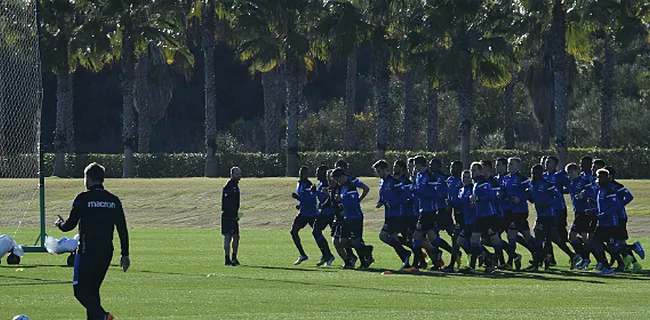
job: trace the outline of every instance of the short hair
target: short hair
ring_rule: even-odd
[[[489,160],[480,160],[480,162],[483,167],[487,166],[491,168],[493,168],[492,162]]]
[[[462,171],[461,175],[467,174],[471,174],[470,170],[468,169],[466,169]]]
[[[497,165],[501,164],[506,165],[507,165],[508,160],[505,158],[497,158],[496,161]]]
[[[544,172],[544,169],[541,164],[536,164],[532,166],[531,171],[532,172],[540,171],[538,172],[542,173]]]
[[[610,176],[612,176],[612,177],[616,175],[616,173],[615,169],[611,166],[605,166],[604,169],[608,171]]]
[[[419,155],[414,158],[414,163],[415,165],[419,165],[426,166],[427,164],[426,158],[423,156]]]
[[[373,168],[376,169],[380,169],[384,170],[388,168],[388,164],[385,160],[381,159],[383,160],[379,160],[373,164]]]
[[[316,171],[316,175],[319,180],[322,180],[327,178],[327,175],[328,167],[324,165],[322,165],[318,167]]]
[[[594,161],[593,159],[593,164],[601,167],[605,167],[606,163],[605,162],[603,159],[595,159]]]
[[[405,168],[407,167],[407,163],[403,160],[396,160],[394,164],[394,167],[398,167]]]
[[[603,168],[596,170],[596,174],[599,178],[601,175],[609,177],[610,173],[609,171]]]
[[[456,160],[455,160],[451,162],[451,166],[452,168],[455,167],[462,167],[462,161]]]
[[[475,167],[473,166],[477,166],[481,169],[483,169],[483,165],[480,162],[476,161],[474,162],[472,162],[470,166],[470,168]]]
[[[348,164],[345,160],[341,159],[335,162],[335,168],[342,168],[343,170],[347,170],[348,166]]]
[[[582,156],[580,160],[581,164],[583,162],[587,162],[591,163],[593,160],[594,159],[590,156],[583,156],[583,158]]]
[[[438,158],[434,158],[430,160],[429,164],[431,167],[435,166],[442,167],[442,161]]]
[[[337,178],[341,177],[345,175],[345,171],[342,168],[338,167],[337,168],[333,170],[332,175],[333,178]]]
[[[407,159],[408,164],[414,165],[415,163],[415,157],[411,157]]]
[[[577,164],[575,163],[570,163],[566,165],[565,169],[567,172],[570,171],[577,171],[579,169]]]
[[[516,157],[511,157],[507,160],[510,162],[510,161],[515,162],[521,164],[522,162],[520,158]]]
[[[552,161],[557,165],[559,162],[558,158],[555,156],[551,155],[551,156],[546,157],[547,161]]]
[[[84,175],[94,182],[103,182],[105,178],[105,168],[97,162],[93,162],[86,166],[84,170]]]

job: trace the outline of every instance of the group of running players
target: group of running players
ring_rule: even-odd
[[[556,265],[553,249],[553,243],[570,257],[570,269],[587,270],[592,263],[591,256],[595,258],[597,271],[603,274],[626,271],[638,272],[643,269],[635,255],[644,260],[644,250],[639,242],[628,245],[626,205],[632,201],[632,193],[616,180],[614,168],[606,166],[604,160],[584,156],[578,165],[572,162],[559,171],[556,156],[546,156],[530,170],[530,179],[523,172],[520,158],[498,158],[495,168],[490,160],[472,162],[468,171],[459,160],[451,163],[449,175],[443,173],[442,160],[417,156],[406,160],[397,160],[392,167],[382,159],[373,164],[376,174],[380,178],[378,208],[384,207],[385,221],[379,236],[382,241],[394,249],[402,264],[400,270],[407,272],[428,268],[450,272],[461,266],[463,252],[468,258],[468,265],[460,271],[473,272],[478,266],[490,273],[496,270],[522,270],[522,256],[517,252],[523,248],[530,252],[531,260],[525,271],[535,271],[541,268],[547,269]],[[318,185],[309,180],[309,169],[302,166],[296,192],[291,195],[298,201],[299,213],[292,224],[291,235],[300,255],[295,264],[300,264],[307,260],[298,232],[309,225],[322,255],[317,265],[331,266],[335,257],[323,232],[330,225],[335,251],[344,262],[343,269],[352,269],[359,260],[361,269],[367,268],[374,262],[373,247],[363,241],[363,215],[360,204],[371,189],[357,178],[346,173],[347,163],[340,159],[331,170],[321,165],[316,171]],[[575,216],[570,228],[567,223],[568,214],[564,194],[570,195]],[[530,227],[528,202],[533,203],[537,215],[533,232]],[[442,257],[443,249],[452,256],[446,267]],[[448,242],[439,235],[445,231],[452,241]]]

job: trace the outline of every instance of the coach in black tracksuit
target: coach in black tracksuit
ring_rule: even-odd
[[[74,229],[79,223],[79,250],[75,260],[73,282],[74,294],[77,299],[87,310],[87,319],[113,319],[113,316],[102,308],[100,300],[100,288],[112,259],[113,251],[113,235],[115,226],[119,234],[121,246],[121,259],[120,263],[125,273],[130,264],[128,233],[123,209],[119,198],[104,189],[102,184],[104,180],[104,168],[95,162],[86,167],[84,172],[87,191],[79,194],[75,199],[68,219],[64,221],[60,216],[56,223],[60,230],[65,232]]]

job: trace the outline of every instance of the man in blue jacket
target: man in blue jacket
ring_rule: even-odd
[[[574,269],[579,259],[579,255],[573,255],[567,244],[568,243],[567,222],[567,206],[563,194],[568,193],[568,186],[569,182],[567,174],[565,170],[557,171],[558,159],[554,156],[547,156],[544,165],[545,172],[543,176],[544,179],[553,184],[561,195],[554,200],[553,207],[556,218],[556,228],[558,237],[554,237],[552,241],[557,244],[559,248],[565,252],[569,256],[575,257],[570,262],[570,269]],[[556,264],[555,258],[553,253],[552,246],[548,246],[550,250],[549,265],[554,267]]]
[[[495,253],[499,261],[503,260],[502,242],[498,235],[496,227],[498,223],[497,212],[495,205],[496,195],[491,184],[483,174],[483,166],[478,162],[473,162],[470,168],[471,176],[474,181],[474,185],[472,195],[470,199],[475,206],[475,212],[476,218],[470,241],[470,246],[471,258],[469,270],[475,269],[476,261],[482,251],[481,244],[481,237],[488,240],[495,250]],[[487,267],[486,272],[493,271],[492,267]]]
[[[616,191],[613,187],[611,183],[608,170],[603,169],[599,169],[596,173],[599,189],[597,197],[597,208],[591,210],[597,211],[597,217],[598,221],[596,229],[594,247],[594,254],[601,267],[600,274],[613,274],[614,272],[611,267],[605,256],[603,244],[606,244],[608,251],[615,252],[616,239],[618,231],[618,220],[619,212],[623,207],[620,202]]]
[[[520,173],[522,164],[521,159],[513,157],[508,159],[508,164],[507,166],[509,174],[505,177],[501,188],[503,200],[510,209],[511,213],[511,219],[507,235],[508,239],[508,247],[507,247],[509,258],[507,264],[512,266],[513,261],[518,271],[521,266],[521,255],[516,253],[516,249],[518,241],[518,235],[521,234],[523,238],[523,242],[527,244],[526,248],[533,254],[534,252],[528,219],[529,211],[528,212],[527,196],[526,192],[530,185],[530,180]]]
[[[590,254],[593,249],[592,240],[595,229],[592,223],[592,214],[588,213],[589,206],[583,192],[591,183],[581,175],[577,164],[571,163],[566,166],[569,179],[569,193],[571,197],[573,209],[575,216],[569,235],[569,239],[576,253],[580,254],[582,258],[582,262],[577,263],[578,270],[582,270],[588,267],[591,262],[589,258]]]
[[[329,198],[329,181],[328,172],[330,172],[326,166],[322,165],[317,168],[316,176],[319,181],[316,194],[318,202],[318,208],[320,211],[314,223],[312,234],[322,254],[321,259],[317,264],[317,266],[331,266],[335,258],[331,251],[327,240],[323,235],[322,231],[329,226],[333,229],[334,213],[334,209],[327,201]]]
[[[292,197],[300,202],[296,207],[299,211],[292,225],[290,233],[294,243],[299,252],[300,256],[294,263],[294,265],[298,265],[307,260],[308,257],[303,248],[299,235],[299,231],[308,225],[312,228],[318,215],[317,196],[317,187],[308,178],[309,175],[308,168],[303,166],[299,171],[299,179],[296,190],[292,195]]]

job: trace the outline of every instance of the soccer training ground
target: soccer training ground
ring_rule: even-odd
[[[401,264],[392,249],[380,242],[377,236],[383,219],[383,210],[374,208],[377,198],[377,179],[362,178],[372,189],[362,207],[366,216],[364,234],[365,241],[374,246],[376,262],[369,271],[339,270],[340,260],[335,261],[335,267],[314,267],[320,255],[308,228],[300,233],[310,259],[298,267],[291,265],[298,255],[288,231],[296,210],[290,195],[295,187],[295,180],[285,178],[243,179],[241,183],[243,217],[240,223],[243,230],[239,256],[242,266],[229,268],[223,265],[223,251],[219,225],[220,191],[226,179],[108,179],[104,186],[122,198],[130,227],[132,268],[123,274],[118,266],[118,249],[102,289],[102,304],[119,319],[402,319],[425,318],[470,319],[541,319],[550,318],[573,319],[650,319],[650,273],[599,276],[589,272],[568,271],[568,258],[556,248],[558,266],[551,271],[534,273],[497,272],[491,275],[469,275],[424,271],[417,274],[382,275],[382,271],[398,269]],[[72,295],[72,268],[65,267],[66,255],[31,253],[24,256],[20,266],[7,266],[5,259],[0,265],[0,319],[8,319],[22,312],[34,320],[81,319],[85,317],[84,310]],[[33,244],[37,234],[38,217],[37,208],[13,199],[0,198],[0,232],[13,236],[19,221],[24,222],[14,238],[21,244]],[[646,180],[623,181],[636,198],[628,207],[630,235],[650,248],[650,186]],[[66,217],[74,196],[83,189],[83,181],[76,179],[48,179],[46,202],[49,235],[59,238],[65,235],[51,226],[58,214]],[[0,194],[16,185],[14,180],[0,180]],[[641,262],[650,270],[650,260]]]

